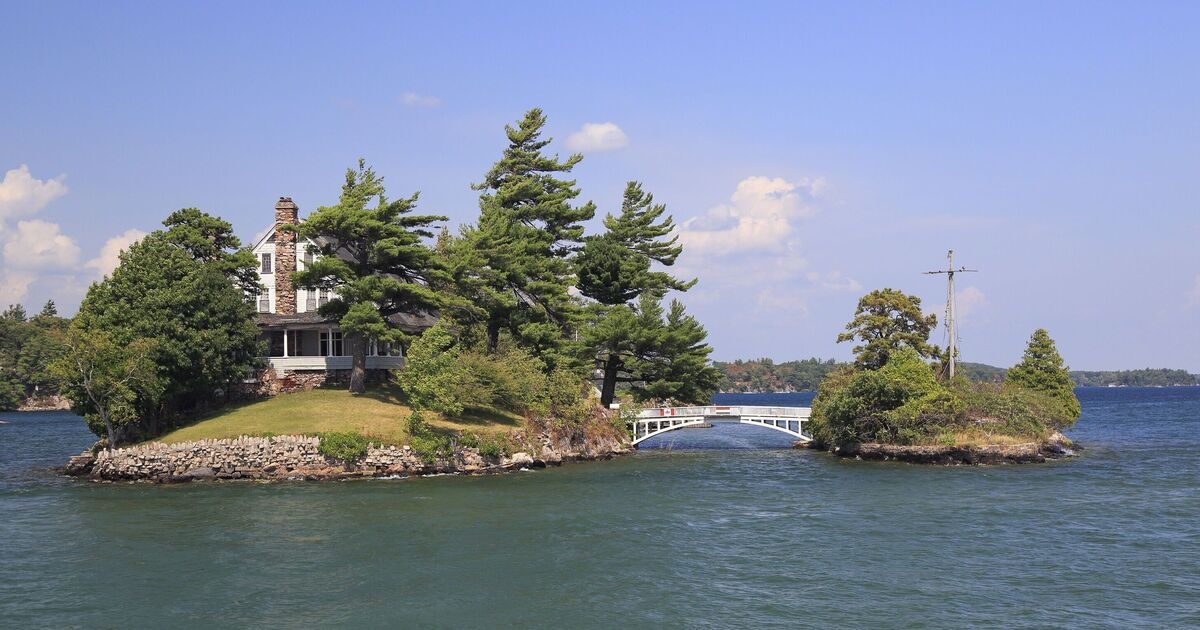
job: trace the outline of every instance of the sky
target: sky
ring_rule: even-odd
[[[179,208],[196,207],[230,221],[245,243],[270,226],[276,199],[290,195],[305,213],[336,201],[346,169],[365,157],[396,197],[420,191],[418,211],[448,216],[451,229],[478,218],[477,183],[505,148],[504,128],[535,106],[546,112],[552,153],[585,156],[572,174],[599,216],[618,213],[625,182],[637,179],[674,216],[685,251],[675,270],[700,282],[680,298],[708,330],[715,360],[851,358],[851,344],[835,342],[863,294],[888,286],[916,296],[941,321],[946,299],[945,278],[921,273],[946,267],[946,250],[955,250],[955,264],[979,271],[956,276],[961,359],[1006,367],[1018,361],[1033,330],[1046,327],[1072,369],[1166,367],[1200,371],[1200,161],[1200,3],[1178,2],[436,2],[0,2],[0,175],[0,306],[20,302],[33,312],[52,298],[64,315],[74,314],[88,286],[115,267],[118,253]]]

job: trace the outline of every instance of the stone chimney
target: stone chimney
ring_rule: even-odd
[[[275,207],[275,265],[274,269],[276,297],[275,313],[283,315],[296,315],[296,292],[292,280],[292,274],[296,267],[296,234],[278,229],[282,225],[298,223],[298,208],[290,197],[280,197]]]

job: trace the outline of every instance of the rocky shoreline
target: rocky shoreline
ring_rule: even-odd
[[[70,401],[61,395],[52,395],[48,396],[34,396],[24,399],[15,410],[20,412],[35,411],[61,411],[70,409]]]
[[[72,458],[61,470],[64,474],[99,481],[132,481],[167,483],[214,480],[307,481],[386,477],[406,477],[436,474],[491,474],[557,465],[571,461],[607,459],[632,451],[628,441],[612,436],[577,435],[560,437],[544,431],[522,451],[499,457],[485,457],[475,448],[458,448],[453,456],[427,460],[407,446],[371,444],[365,456],[352,461],[344,461],[326,456],[319,451],[320,438],[313,436],[244,437],[173,444],[151,443],[111,450],[87,451]]]
[[[922,464],[951,466],[956,465],[988,465],[1037,463],[1074,457],[1082,448],[1060,433],[1056,433],[1045,441],[1008,445],[959,446],[915,446],[872,443],[855,444],[845,447],[835,447],[829,451],[836,456],[865,460],[894,461]]]

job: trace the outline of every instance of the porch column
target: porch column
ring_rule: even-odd
[[[283,357],[287,358],[289,356],[288,339],[288,329],[285,327],[283,330]]]
[[[327,329],[327,356],[333,356],[333,347],[332,328],[330,325]]]

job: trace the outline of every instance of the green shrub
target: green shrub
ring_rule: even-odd
[[[410,415],[407,421],[407,428],[409,435],[409,446],[423,461],[430,463],[441,457],[447,457],[453,453],[454,441],[451,435],[436,431],[425,422],[420,411],[414,410]]]
[[[464,407],[459,394],[466,376],[459,361],[459,352],[454,339],[444,324],[440,322],[422,333],[411,345],[407,353],[404,367],[397,371],[397,379],[413,406],[432,410],[452,415],[460,414]]]
[[[318,449],[324,456],[349,462],[356,460],[366,455],[369,445],[368,439],[356,432],[330,432],[319,435]]]

